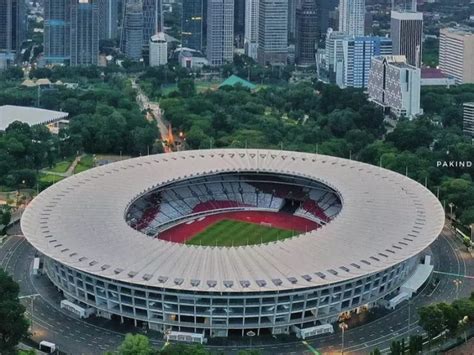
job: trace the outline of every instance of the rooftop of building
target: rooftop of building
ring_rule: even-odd
[[[256,85],[247,80],[243,79],[236,75],[231,75],[231,76],[227,78],[224,82],[221,83],[219,87],[228,86],[242,85],[242,86],[251,90],[255,90],[256,89]]]
[[[411,65],[407,63],[406,57],[403,55],[387,55],[385,56],[376,56],[372,59],[381,60],[385,60],[388,64],[402,68],[416,69],[416,67]]]
[[[474,28],[465,26],[458,26],[454,27],[449,27],[443,28],[439,31],[446,31],[455,34],[463,36],[474,36]]]
[[[447,78],[447,75],[443,74],[441,70],[436,68],[422,68],[421,71],[421,78],[424,79],[442,79]]]
[[[444,214],[441,204],[431,192],[415,181],[391,171],[356,161],[321,155],[265,149],[216,149],[155,155],[117,162],[77,174],[54,185],[37,196],[29,205],[22,217],[21,226],[27,240],[44,255],[76,269],[95,275],[130,283],[175,289],[192,289],[198,291],[233,292],[247,292],[281,290],[319,286],[351,279],[366,274],[375,274],[419,254],[437,238],[444,225]],[[202,247],[170,242],[149,237],[130,227],[124,217],[124,209],[139,196],[158,187],[198,176],[205,176],[230,172],[265,172],[289,174],[314,180],[334,189],[341,196],[343,208],[337,217],[322,228],[281,241],[258,245],[238,247]]]
[[[59,120],[67,117],[69,114],[65,112],[55,111],[43,109],[32,107],[28,107],[8,105],[3,105],[5,106],[0,106],[0,131],[6,130],[8,126],[12,123],[16,121],[29,124],[31,126],[48,123],[50,122]]]

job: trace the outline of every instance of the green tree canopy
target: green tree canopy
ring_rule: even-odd
[[[19,287],[7,273],[0,269],[0,354],[15,354],[16,350],[15,347],[23,338],[27,336],[29,324],[24,315],[25,309],[23,305],[19,301],[18,297],[19,291]]]

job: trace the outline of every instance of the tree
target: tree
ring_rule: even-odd
[[[418,335],[413,335],[415,336],[410,336],[409,341],[408,349],[410,355],[414,355],[422,352],[423,348],[423,340],[422,336]]]
[[[400,341],[392,341],[391,345],[390,346],[390,354],[393,355],[402,355],[403,353],[402,345],[401,345]]]
[[[124,340],[117,350],[120,355],[153,355],[154,351],[147,337],[143,335],[139,334],[127,334]]]
[[[199,344],[195,345],[181,344],[170,344],[167,346],[159,351],[159,355],[210,355],[210,351],[209,353],[203,346]]]
[[[179,94],[183,97],[187,98],[193,96],[195,93],[195,88],[194,81],[191,79],[183,79],[178,82],[178,88]]]
[[[11,217],[11,212],[9,207],[5,206],[0,206],[0,225],[6,226],[10,223]]]
[[[433,338],[439,334],[444,330],[444,318],[443,313],[441,309],[435,305],[431,305],[420,308],[418,312],[420,318],[419,322],[422,327],[428,334],[430,338]]]
[[[19,287],[7,273],[0,269],[0,351],[1,354],[16,354],[15,346],[20,342],[20,340],[26,337],[28,333],[29,324],[24,315],[25,307],[20,303],[18,298],[19,292]]]
[[[381,355],[381,351],[377,348],[374,349],[374,350],[370,352],[370,355]]]

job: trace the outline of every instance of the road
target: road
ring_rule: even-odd
[[[33,338],[38,341],[48,340],[58,344],[63,351],[72,354],[99,354],[115,349],[123,339],[124,334],[135,329],[99,318],[85,321],[77,319],[66,311],[59,309],[60,295],[45,276],[33,276],[31,273],[34,250],[21,235],[15,235],[8,238],[0,250],[0,266],[7,270],[19,284],[22,296],[41,294],[33,300],[29,298],[22,300],[33,319]],[[474,275],[474,262],[460,242],[451,235],[449,230],[445,229],[442,234],[430,248],[434,255],[435,275],[441,279],[435,290],[426,288],[410,301],[410,307],[407,302],[399,306],[395,311],[361,326],[346,330],[344,352],[354,354],[365,354],[377,347],[382,350],[387,349],[394,338],[406,337],[410,334],[421,334],[421,329],[417,323],[417,309],[423,305],[435,302],[455,300],[457,294],[453,279],[461,279],[462,283],[458,289],[459,297],[468,297],[474,286],[474,279],[436,273],[440,272],[458,275]],[[254,348],[265,354],[314,354],[314,349],[322,353],[341,352],[341,335],[339,331],[335,334],[308,340],[306,344],[301,341],[260,345],[256,338],[253,342]],[[221,346],[212,347],[212,349],[230,354],[234,354],[247,346],[235,344],[225,348]],[[152,336],[152,343],[160,348],[164,344],[158,337]],[[409,312],[412,315],[408,323]]]
[[[158,103],[149,101],[149,99],[137,83],[135,78],[132,78],[132,88],[137,91],[137,102],[141,110],[147,110],[147,119],[151,120],[155,120],[163,143],[163,147],[165,152],[171,152],[171,148],[163,142],[168,142],[173,136],[170,127],[169,123],[164,120],[162,111]]]

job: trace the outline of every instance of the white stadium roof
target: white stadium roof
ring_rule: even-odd
[[[444,223],[443,209],[434,195],[420,184],[399,174],[364,163],[327,156],[275,150],[252,150],[223,149],[182,152],[143,157],[102,166],[74,176],[57,183],[34,199],[23,215],[21,223],[23,232],[30,243],[42,253],[66,265],[92,274],[126,282],[159,287],[216,292],[252,292],[312,287],[346,280],[383,270],[420,253],[435,240],[441,231]],[[238,247],[214,247],[192,246],[151,238],[131,228],[125,221],[126,209],[133,199],[152,188],[185,178],[231,171],[255,171],[291,174],[317,180],[335,189],[341,195],[342,209],[335,219],[321,228],[292,238],[267,244]]]
[[[0,131],[5,131],[8,126],[13,122],[18,121],[29,124],[31,126],[53,122],[64,118],[68,117],[68,113],[64,112],[41,109],[32,107],[28,107],[8,105],[3,105],[5,106],[0,106]]]

